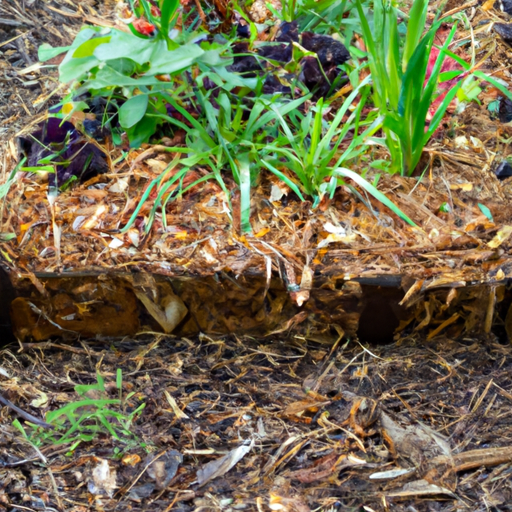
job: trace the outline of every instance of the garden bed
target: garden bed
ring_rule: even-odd
[[[391,279],[400,294],[407,294],[406,306],[429,303],[429,294],[439,288],[450,300],[436,314],[424,305],[423,315],[411,308],[401,329],[414,323],[435,332],[446,322],[461,333],[468,328],[489,332],[490,324],[504,325],[508,304],[505,291],[512,273],[510,258],[512,215],[510,205],[510,179],[507,175],[508,140],[512,130],[500,115],[492,115],[487,107],[500,95],[492,86],[479,96],[482,104],[470,103],[457,117],[447,117],[423,155],[424,178],[381,175],[378,187],[416,226],[412,226],[349,180],[314,210],[309,202],[300,202],[287,185],[271,175],[262,175],[251,197],[250,230],[240,224],[240,194],[232,194],[230,209],[223,188],[210,179],[167,206],[165,220],[158,213],[149,232],[135,222],[129,230],[123,229],[145,191],[171,165],[170,177],[180,169],[172,169],[174,140],[164,138],[160,144],[141,147],[119,161],[122,152],[104,143],[110,169],[48,202],[48,183],[29,175],[11,184],[4,213],[4,232],[16,234],[16,240],[2,243],[2,252],[16,282],[25,275],[33,283],[47,272],[65,275],[87,273],[147,273],[172,279],[195,276],[234,279],[256,276],[263,284],[261,300],[270,283],[290,292],[291,317],[272,322],[272,328],[290,321],[300,310],[308,308],[307,297],[313,289],[340,288],[350,280],[380,286],[382,279]],[[2,125],[6,138],[16,133],[27,138],[43,117],[25,118],[27,113],[45,112],[48,106],[58,100],[53,74],[35,64],[36,37],[46,37],[54,45],[64,45],[70,36],[50,28],[9,42],[15,26],[50,26],[57,20],[77,29],[81,22],[116,24],[110,4],[102,4],[97,12],[93,3],[84,5],[80,12],[41,6],[41,19],[27,14],[4,25],[8,46],[6,68],[9,81],[22,85],[4,97]],[[468,299],[457,290],[467,285],[483,287],[469,295],[488,296],[493,304],[503,302],[496,312],[489,312],[477,321],[467,321],[468,311],[453,321],[455,310]],[[497,35],[480,39],[479,55],[486,55],[490,47],[498,48],[483,64],[495,76],[508,77],[502,66],[508,51]],[[9,174],[20,154],[13,139],[4,147],[4,178]],[[155,203],[155,191],[138,210],[138,219],[147,218]],[[481,35],[489,32],[482,29],[487,11],[475,12],[472,20]],[[183,186],[205,176],[206,170],[199,167],[187,174]],[[227,188],[235,191],[236,183],[227,176],[223,179]],[[355,334],[358,321],[351,320],[350,334]],[[354,310],[360,315],[364,309],[364,300]],[[45,313],[55,321],[56,309]],[[376,171],[371,169],[367,177],[370,182]],[[470,33],[459,31],[460,40]],[[376,148],[374,159],[383,154]]]
[[[89,444],[84,442],[68,458],[56,443],[36,452],[12,425],[6,408],[2,408],[0,452],[0,506],[54,507],[74,511],[125,506],[133,510],[173,510],[329,511],[365,506],[367,510],[484,510],[486,506],[507,507],[510,502],[510,380],[512,324],[512,178],[507,167],[511,134],[504,98],[494,111],[501,93],[490,85],[460,113],[449,112],[422,154],[423,177],[390,175],[368,165],[384,158],[385,151],[376,145],[362,161],[366,178],[397,207],[392,210],[348,177],[330,198],[303,200],[272,173],[262,173],[251,192],[249,226],[244,218],[241,195],[232,175],[206,180],[168,203],[164,214],[154,207],[162,173],[170,179],[181,170],[172,149],[186,140],[180,133],[127,152],[128,146],[87,140],[106,154],[107,170],[54,196],[49,179],[22,173],[8,185],[0,215],[0,336],[12,329],[23,353],[14,355],[12,344],[0,353],[3,396],[37,417],[77,400],[73,385],[96,385],[96,370],[112,382],[123,371],[124,381],[103,389],[101,399],[135,391],[127,410],[146,404],[143,420],[132,425],[130,442],[120,443],[102,434]],[[13,0],[0,5],[0,66],[6,86],[0,90],[1,182],[5,183],[28,147],[22,142],[43,122],[64,91],[53,68],[46,69],[36,62],[39,44],[68,45],[82,24],[116,26],[114,2],[32,2],[30,10]],[[476,60],[484,71],[510,85],[509,49],[492,29],[492,22],[509,22],[509,17],[487,3],[467,6],[468,25],[458,27],[457,42],[476,38]],[[229,472],[226,464],[197,473],[197,469],[226,454],[238,464]],[[209,171],[200,165],[186,173],[182,187],[207,176]],[[218,14],[223,4],[214,2]]]

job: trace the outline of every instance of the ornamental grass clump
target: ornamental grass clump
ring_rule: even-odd
[[[419,162],[423,149],[438,127],[449,105],[454,98],[463,81],[459,79],[448,91],[433,113],[432,118],[428,124],[431,106],[439,95],[438,86],[443,64],[448,54],[448,49],[455,35],[457,24],[455,23],[439,52],[432,69],[428,69],[429,60],[441,21],[435,21],[423,36],[426,21],[428,4],[428,0],[415,0],[409,13],[405,39],[402,43],[399,32],[399,12],[393,3],[382,0],[375,0],[372,20],[368,21],[369,13],[364,9],[360,0],[356,0],[356,6],[359,13],[363,36],[368,54],[368,60],[373,82],[373,100],[380,113],[384,118],[383,125],[384,142],[390,152],[392,172],[399,172],[403,175],[411,175]],[[461,70],[455,74],[461,76],[465,72]]]

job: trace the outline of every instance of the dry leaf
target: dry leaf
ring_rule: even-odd
[[[92,472],[92,479],[88,483],[88,489],[91,494],[100,495],[107,495],[112,499],[116,485],[116,471],[110,468],[108,461],[104,459],[100,459],[97,465]]]
[[[232,468],[251,450],[254,445],[254,440],[248,445],[242,445],[234,449],[224,456],[208,463],[198,470],[196,475],[198,484],[201,486],[213,479],[221,476],[228,472]]]

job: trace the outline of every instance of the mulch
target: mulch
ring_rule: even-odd
[[[16,233],[13,241],[0,240],[0,253],[17,289],[19,310],[12,312],[21,346],[10,345],[0,352],[1,396],[36,418],[78,400],[74,385],[95,384],[98,371],[107,383],[105,397],[117,398],[116,373],[122,369],[126,411],[146,406],[130,428],[137,442],[119,443],[103,433],[75,448],[50,444],[36,450],[12,423],[17,413],[4,406],[0,411],[0,510],[36,510],[267,511],[395,510],[400,511],[510,510],[512,449],[510,407],[512,397],[510,292],[512,235],[511,178],[501,179],[494,172],[510,153],[511,127],[486,109],[498,93],[489,87],[475,104],[448,120],[426,149],[424,179],[381,175],[378,186],[419,226],[413,229],[362,191],[359,198],[348,185],[314,211],[273,179],[265,176],[253,193],[252,235],[241,235],[236,214],[231,219],[221,189],[211,181],[168,206],[166,232],[158,220],[148,237],[135,228],[122,235],[119,231],[148,185],[173,158],[164,144],[140,148],[107,172],[60,195],[52,208],[47,200],[47,183],[23,175],[11,188],[1,212],[1,233]],[[7,0],[0,5],[0,182],[4,182],[19,158],[16,137],[34,129],[63,92],[54,69],[37,64],[37,48],[43,41],[59,47],[69,44],[81,24],[112,20],[114,2],[28,1]],[[468,9],[477,43],[476,61],[486,56],[483,69],[510,83],[508,47],[490,30],[492,21],[507,21],[505,15],[487,4]],[[169,319],[142,310],[176,295],[192,311],[173,336],[161,333]],[[108,294],[129,304],[118,326],[102,333],[115,302]],[[395,343],[367,346],[363,341],[391,341],[396,330]],[[366,340],[357,325],[372,325]],[[94,282],[100,283],[101,301],[94,298]],[[383,327],[389,315],[396,316],[396,325]],[[109,147],[109,155],[114,162],[120,153]],[[461,28],[458,40],[472,37]],[[374,334],[386,330],[383,340]]]
[[[106,379],[106,398],[117,398],[116,371],[123,370],[123,394],[133,393],[124,406],[130,411],[145,403],[145,408],[130,429],[138,441],[123,445],[103,433],[68,454],[69,446],[47,444],[37,452],[12,424],[13,414],[3,408],[0,423],[0,509],[14,510],[14,505],[26,506],[26,510],[55,509],[75,512],[89,510],[257,511],[280,510],[293,512],[350,510],[443,511],[509,510],[512,502],[512,442],[511,429],[512,348],[491,339],[437,339],[430,342],[412,337],[395,344],[366,348],[356,342],[328,344],[298,337],[280,337],[256,340],[250,338],[201,336],[192,339],[140,334],[136,339],[112,340],[85,340],[70,346],[55,342],[24,345],[21,353],[9,348],[0,353],[4,395],[37,417],[78,400],[74,385],[96,383],[96,371]],[[231,459],[237,463],[229,470]]]

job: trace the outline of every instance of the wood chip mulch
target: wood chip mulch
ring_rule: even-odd
[[[124,405],[128,412],[145,403],[145,408],[130,430],[139,441],[124,445],[102,432],[67,455],[69,445],[46,445],[38,452],[11,423],[16,414],[2,408],[0,419],[0,510],[63,510],[74,512],[89,510],[174,511],[260,511],[279,510],[293,512],[357,510],[430,511],[462,511],[507,510],[512,500],[512,429],[511,425],[512,347],[491,339],[467,339],[457,342],[443,337],[429,342],[412,338],[393,345],[365,348],[356,342],[327,345],[301,338],[257,340],[233,337],[182,339],[141,335],[138,339],[85,341],[70,346],[57,343],[24,344],[22,354],[7,349],[0,353],[3,395],[37,417],[80,399],[72,387],[96,382],[96,371],[105,378],[106,398],[117,398],[116,370],[123,370],[123,395],[133,394]]]

